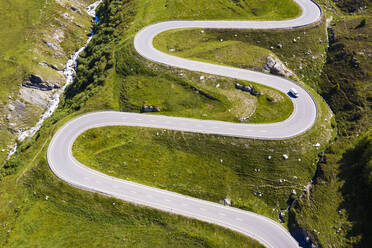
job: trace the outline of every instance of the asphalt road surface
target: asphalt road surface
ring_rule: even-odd
[[[97,127],[123,125],[156,128],[248,138],[267,139],[284,139],[296,136],[303,133],[313,126],[317,116],[317,107],[311,95],[300,86],[289,80],[267,74],[184,59],[165,54],[155,49],[152,44],[153,38],[158,34],[167,30],[179,28],[251,29],[264,29],[291,28],[308,25],[320,20],[321,10],[315,3],[309,0],[294,0],[302,7],[302,15],[296,19],[281,21],[173,21],[158,23],[142,29],[136,36],[134,40],[134,46],[138,53],[145,58],[158,63],[194,71],[256,82],[276,89],[287,94],[290,88],[296,88],[300,96],[296,98],[291,98],[294,105],[294,112],[286,121],[270,124],[246,124],[153,115],[109,111],[88,113],[70,121],[57,131],[48,147],[47,156],[50,168],[60,179],[74,186],[90,191],[97,192],[130,202],[197,219],[222,226],[241,233],[257,240],[267,247],[299,247],[297,243],[286,229],[278,223],[266,217],[247,211],[241,210],[163,190],[115,178],[93,170],[78,162],[72,155],[72,146],[77,137],[86,130]]]

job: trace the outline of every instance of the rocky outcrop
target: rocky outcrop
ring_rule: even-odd
[[[140,111],[141,113],[154,112],[158,112],[162,111],[160,109],[160,107],[148,106],[145,105],[141,107]]]
[[[82,11],[78,8],[73,6],[71,8],[72,11],[76,12],[81,15],[82,15]]]
[[[46,62],[39,62],[39,66],[40,65],[44,67],[48,67],[54,70],[59,71],[63,71],[63,68],[58,68],[58,66],[53,64],[50,64]]]
[[[272,74],[284,77],[288,77],[292,75],[292,72],[287,69],[278,58],[274,57],[272,54],[267,57],[267,63],[265,66],[265,71],[269,72]]]
[[[255,96],[258,96],[260,93],[255,90],[253,86],[249,85],[249,86],[238,84],[240,83],[236,83],[235,86],[238,89],[243,91],[248,92]]]
[[[22,84],[24,87],[36,89],[44,91],[48,91],[59,88],[59,86],[57,83],[53,82],[44,81],[42,77],[37,75],[31,74],[29,77],[25,78]]]

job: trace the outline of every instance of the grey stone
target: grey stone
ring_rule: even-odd
[[[140,111],[141,113],[154,112],[158,112],[162,111],[160,109],[160,107],[149,106],[143,105],[145,106],[142,106]]]
[[[224,205],[229,206],[231,206],[231,199],[229,198],[225,198],[224,201]]]
[[[45,44],[50,48],[54,50],[58,50],[58,46],[51,42],[47,42],[46,40]]]
[[[29,88],[32,88],[44,91],[48,91],[59,88],[59,86],[57,82],[52,82],[44,81],[42,77],[37,75],[31,74],[29,77],[25,78],[22,84],[22,86]]]
[[[272,55],[271,55],[267,57],[267,63],[265,67],[266,67],[265,69],[269,71],[272,74],[281,76],[285,77],[289,77],[291,74],[285,67],[281,62],[280,60],[276,58]]]
[[[11,104],[9,104],[8,107],[9,111],[14,111],[15,110],[15,106]]]
[[[72,5],[71,10],[80,14],[81,16],[82,13],[80,9],[76,7],[73,6]]]

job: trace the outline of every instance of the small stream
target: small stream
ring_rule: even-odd
[[[17,140],[20,142],[24,141],[26,138],[31,137],[40,129],[45,120],[51,116],[55,111],[58,107],[60,101],[60,97],[64,92],[65,90],[73,81],[76,70],[77,65],[77,61],[80,55],[91,41],[93,34],[93,30],[91,34],[86,42],[83,47],[82,47],[74,54],[71,57],[67,62],[64,69],[63,73],[65,77],[65,82],[64,86],[56,90],[54,94],[49,100],[47,109],[41,116],[39,120],[36,125],[27,130],[22,132],[18,135]],[[100,0],[90,5],[85,9],[88,14],[94,18],[94,22],[97,23],[99,18],[96,15],[96,9],[103,0]],[[7,158],[7,160],[16,152],[18,147],[17,142],[15,142],[12,146]]]

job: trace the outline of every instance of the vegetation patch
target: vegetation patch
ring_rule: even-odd
[[[368,211],[361,211],[368,208],[372,205],[368,200],[370,196],[368,183],[370,152],[370,137],[365,133],[371,131],[371,79],[370,75],[371,67],[370,59],[372,48],[369,37],[371,33],[371,18],[367,16],[359,16],[355,17],[345,17],[343,21],[337,21],[329,30],[330,46],[328,50],[327,62],[324,67],[320,89],[322,94],[334,112],[338,127],[338,138],[333,142],[322,156],[319,165],[319,175],[312,190],[311,197],[299,199],[293,206],[291,212],[294,224],[294,229],[299,228],[305,231],[311,239],[322,246],[343,247],[369,247],[371,243],[371,230],[368,226],[370,217]],[[365,21],[365,25],[359,25]],[[360,140],[360,136],[366,137]]]
[[[0,8],[1,12],[0,19],[0,111],[0,152],[0,163],[3,163],[10,149],[8,145],[14,142],[16,135],[21,131],[32,127],[46,107],[35,104],[39,100],[45,104],[53,92],[42,92],[25,88],[21,86],[24,79],[32,74],[40,75],[46,80],[60,86],[64,84],[64,78],[58,70],[63,70],[64,66],[71,54],[85,42],[90,28],[90,18],[81,6],[86,6],[94,1],[92,0],[56,1],[30,0],[14,0],[10,1],[0,1]],[[16,104],[25,106],[21,108],[12,109]],[[78,8],[73,12],[72,7]]]
[[[201,134],[197,134],[155,129],[128,127],[107,127],[90,130],[80,136],[74,145],[73,151],[75,156],[83,163],[95,169],[114,176],[212,201],[218,202],[226,198],[231,198],[234,206],[259,213],[278,220],[279,211],[287,208],[287,201],[289,196],[295,197],[301,193],[315,171],[314,163],[319,151],[313,146],[316,141],[323,142],[330,138],[329,134],[330,122],[325,130],[318,125],[311,131],[295,140],[271,141],[263,141]],[[287,154],[290,158],[286,161],[282,154]],[[322,116],[330,114],[323,112]],[[302,144],[301,148],[297,144]]]
[[[257,243],[244,236],[216,226],[125,203],[121,201],[76,189],[56,178],[49,169],[46,160],[46,150],[51,137],[62,124],[79,114],[96,110],[111,109],[121,110],[127,107],[120,96],[123,88],[123,80],[128,76],[155,76],[157,72],[149,69],[143,70],[147,65],[135,55],[131,46],[133,36],[141,28],[151,23],[163,20],[178,18],[187,19],[213,19],[225,18],[244,19],[248,18],[269,19],[275,18],[286,19],[297,15],[299,11],[280,13],[280,8],[298,10],[292,1],[276,1],[268,4],[272,6],[266,10],[255,10],[256,15],[245,15],[248,4],[242,1],[242,7],[227,0],[217,2],[212,12],[210,1],[168,1],[165,5],[164,1],[113,1],[104,1],[98,12],[100,21],[94,28],[95,36],[80,60],[75,82],[67,91],[57,111],[44,124],[42,129],[31,139],[21,144],[16,154],[0,169],[0,192],[1,196],[0,207],[0,246],[9,247],[27,247],[31,246],[54,247],[76,246],[83,247],[101,246],[120,247],[175,247],[261,247]],[[263,4],[260,0],[249,4]],[[43,23],[50,23],[46,19]],[[224,6],[233,6],[225,9]],[[152,64],[150,68],[155,68]]]
[[[1,171],[2,176],[0,191],[1,196],[0,207],[0,247],[28,247],[32,246],[49,247],[86,247],[99,246],[122,247],[227,247],[233,246],[240,247],[262,247],[260,244],[244,236],[226,229],[194,220],[131,204],[115,199],[84,191],[73,187],[61,181],[50,171],[45,157],[47,146],[57,127],[47,123],[36,137],[22,146],[16,156],[11,159]],[[60,121],[59,126],[68,119]]]

